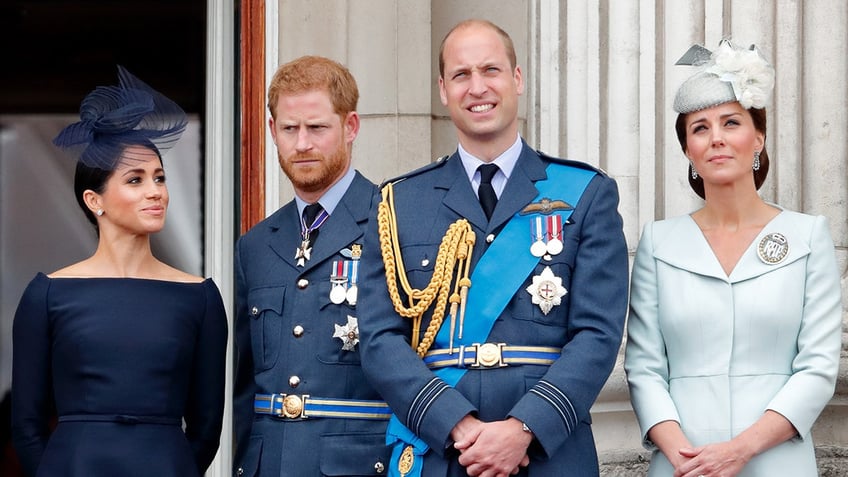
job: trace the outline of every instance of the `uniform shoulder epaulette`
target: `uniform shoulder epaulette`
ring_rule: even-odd
[[[585,162],[575,160],[567,159],[560,158],[552,156],[540,151],[536,150],[537,154],[545,160],[548,161],[573,167],[579,168],[596,172],[601,174],[605,176],[609,176],[606,171],[598,167],[592,165]]]
[[[446,163],[450,156],[451,155],[446,155],[437,159],[437,160],[419,168],[393,178],[383,181],[379,187],[381,189],[390,183],[396,183],[404,180],[408,178],[416,176],[428,171],[433,170],[442,166]]]

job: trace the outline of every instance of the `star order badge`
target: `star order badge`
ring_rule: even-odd
[[[547,315],[553,307],[561,304],[561,298],[567,294],[567,290],[562,285],[562,279],[554,275],[550,267],[546,266],[542,273],[532,278],[532,284],[527,287],[526,291],[532,295],[532,304],[538,304],[543,314]]]
[[[353,351],[359,341],[358,322],[357,318],[347,315],[347,323],[344,325],[334,324],[335,330],[332,338],[338,338],[343,342],[342,350],[349,351]]]

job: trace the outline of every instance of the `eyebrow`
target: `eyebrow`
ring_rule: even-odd
[[[134,168],[128,170],[121,175],[121,177],[128,176],[126,175],[133,174],[137,174],[144,173],[146,169],[140,168]],[[155,169],[153,172],[155,175],[155,173],[164,172],[164,168],[160,167]]]
[[[719,116],[719,119],[726,119],[733,116],[737,116],[743,114],[740,112],[733,112],[729,113],[723,114]],[[705,121],[706,121],[706,117],[702,116],[697,119],[695,119],[689,123],[690,125]]]

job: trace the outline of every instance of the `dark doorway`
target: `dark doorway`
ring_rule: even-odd
[[[134,74],[181,105],[188,112],[203,115],[205,78],[206,0],[4,0],[0,6],[0,42],[3,46],[2,61],[4,74],[0,75],[0,113],[76,113],[81,99],[96,85],[113,84],[116,78],[116,65],[121,64]]]

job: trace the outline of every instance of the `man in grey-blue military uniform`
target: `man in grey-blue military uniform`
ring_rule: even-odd
[[[597,477],[599,470],[588,412],[614,365],[621,340],[627,301],[627,256],[615,182],[600,170],[579,162],[548,157],[530,148],[518,135],[518,98],[525,84],[508,34],[488,21],[472,20],[461,23],[445,36],[440,54],[440,96],[456,127],[460,143],[455,155],[383,185],[382,198],[364,240],[369,249],[381,248],[383,258],[370,255],[362,262],[362,276],[371,286],[364,288],[360,302],[361,346],[364,372],[395,412],[386,434],[393,446],[390,476],[506,476]],[[372,286],[383,279],[388,287]]]
[[[234,407],[236,441],[235,476],[296,477],[326,475],[351,476],[382,475],[386,470],[389,452],[385,444],[385,430],[390,411],[364,377],[360,364],[357,305],[359,258],[380,252],[363,248],[363,235],[376,186],[350,167],[352,145],[361,124],[356,109],[358,89],[348,69],[327,58],[307,56],[279,67],[269,87],[270,127],[282,169],[292,183],[296,197],[239,239],[235,252],[237,364]]]

